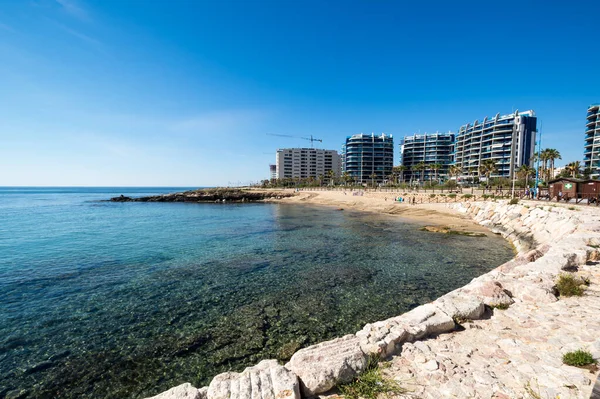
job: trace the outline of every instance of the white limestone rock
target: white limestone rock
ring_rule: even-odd
[[[482,301],[475,296],[464,293],[459,289],[444,295],[432,303],[451,318],[458,318],[476,320],[482,317],[485,311],[485,307]]]
[[[414,309],[404,314],[400,317],[401,323],[407,325],[407,332],[412,335],[412,340],[417,340],[430,335],[435,335],[454,330],[455,324],[452,318],[432,304],[425,304]]]
[[[285,367],[297,375],[301,382],[303,395],[309,397],[328,391],[338,384],[349,382],[366,368],[369,357],[361,350],[359,337],[353,335],[346,336],[305,348],[295,353]]]
[[[220,374],[213,378],[208,388],[207,399],[300,399],[299,385],[297,376],[284,367],[278,364],[277,360],[264,360],[255,366],[247,368],[241,373],[229,372]]]
[[[494,307],[495,306],[501,306],[510,305],[514,302],[509,293],[503,288],[501,283],[497,281],[475,281],[462,288],[464,292],[475,295],[486,305]]]
[[[194,387],[189,383],[185,383],[170,389],[158,395],[146,399],[202,399],[202,396],[200,390]]]

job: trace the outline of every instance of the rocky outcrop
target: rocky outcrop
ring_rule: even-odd
[[[203,189],[160,195],[135,198],[122,195],[110,199],[111,202],[208,202],[250,202],[263,201],[273,199],[279,199],[295,195],[289,192],[248,190],[220,188],[214,189]]]
[[[398,352],[402,344],[406,342],[411,342],[429,336],[439,334],[453,330],[455,326],[453,319],[439,308],[432,304],[425,304],[414,309],[402,315],[378,322],[366,325],[362,330],[356,333],[360,341],[361,348],[365,353],[379,356],[385,358]]]
[[[278,364],[277,360],[263,360],[258,365],[247,368],[241,373],[229,372],[217,375],[211,382],[208,388],[207,399],[296,399],[300,399],[299,385],[297,376],[284,367]]]
[[[367,367],[368,357],[361,349],[359,339],[354,335],[347,336],[318,344],[298,351],[285,366],[297,375],[300,379],[304,396],[310,397],[328,391],[338,384],[350,382]]]
[[[158,395],[152,397],[147,399],[206,399],[205,392],[206,394],[206,388],[202,391],[194,387],[189,383],[184,383],[184,384],[177,386],[166,391]]]

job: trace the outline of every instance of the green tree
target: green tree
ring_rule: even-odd
[[[554,178],[555,164],[555,160],[560,160],[562,159],[561,155],[559,151],[555,149],[547,149],[545,150],[546,154],[546,157],[549,163],[549,176],[548,180]]]
[[[334,185],[335,181],[335,172],[333,170],[329,170],[327,173],[328,179],[329,179],[329,183],[330,185]]]
[[[530,167],[527,165],[522,165],[516,170],[517,175],[520,179],[524,179],[525,183],[525,186],[528,187],[528,181],[529,177],[531,177],[535,175],[535,169]]]
[[[449,172],[450,176],[454,176],[456,180],[457,180],[462,171],[461,167],[457,165],[451,165],[449,169]]]
[[[565,166],[565,170],[571,175],[571,177],[575,178],[580,174],[581,170],[581,165],[579,161],[575,161],[570,163]]]
[[[437,163],[435,163],[430,165],[431,170],[435,171],[434,172],[434,179],[437,183],[438,177],[438,172],[443,166],[444,165]]]
[[[479,174],[485,176],[487,184],[490,184],[490,180],[491,174],[497,171],[496,163],[497,162],[491,159],[486,159],[480,164],[479,169]]]
[[[416,172],[420,172],[420,182],[423,183],[424,181],[424,175],[427,168],[427,166],[424,162],[420,162],[418,163],[412,167],[412,170]]]
[[[370,177],[372,182],[372,186],[375,187],[375,180],[377,179],[377,175],[376,173],[372,173],[369,177]]]

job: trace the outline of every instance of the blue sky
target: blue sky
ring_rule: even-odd
[[[0,0],[0,185],[77,185],[206,186],[246,183],[268,177],[268,163],[273,163],[276,148],[310,145],[309,141],[266,135],[270,133],[322,138],[322,147],[339,150],[347,135],[363,132],[390,133],[396,141],[415,132],[456,131],[461,124],[514,110],[534,109],[543,125],[543,147],[557,148],[564,156],[559,165],[582,158],[587,105],[600,102],[598,35],[599,2],[522,1],[514,2],[455,1],[252,1]]]

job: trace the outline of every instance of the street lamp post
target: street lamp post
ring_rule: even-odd
[[[537,160],[535,187],[536,199],[540,200],[539,189],[539,177],[540,161],[541,153],[542,131],[542,124],[540,120],[540,127],[538,131],[540,135],[539,137],[538,144]]]

